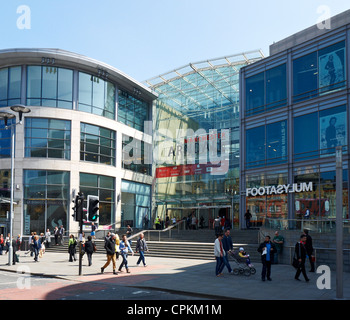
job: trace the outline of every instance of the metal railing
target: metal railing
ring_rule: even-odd
[[[273,218],[264,218],[262,222],[262,227],[269,229],[280,230],[294,230],[299,231],[297,230],[303,231],[304,229],[308,229],[320,233],[328,233],[332,232],[332,233],[336,231],[335,225],[336,225],[336,218],[330,218],[312,219],[314,218],[306,219],[295,219]],[[343,219],[343,227],[350,233],[350,219]]]
[[[185,220],[181,220],[176,223],[164,229],[159,230],[155,230],[151,229],[152,230],[146,229],[148,230],[142,230],[139,232],[129,237],[128,236],[128,240],[131,240],[138,237],[141,233],[143,233],[145,237],[145,239],[149,241],[150,239],[151,234],[155,234],[158,233],[158,240],[160,243],[161,239],[161,234],[165,234],[168,233],[168,237],[171,238],[172,234],[172,231],[173,233],[175,228],[179,234],[181,229],[184,230],[185,230],[186,225],[186,221]]]

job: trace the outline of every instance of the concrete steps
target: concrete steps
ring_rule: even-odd
[[[154,232],[150,233],[146,233],[145,238],[147,242],[149,250],[148,256],[171,258],[198,259],[205,260],[214,260],[214,246],[215,236],[213,230],[172,230],[170,239],[168,232],[161,233],[161,241],[159,241],[159,234]],[[260,256],[257,251],[258,243],[258,230],[232,230],[231,235],[234,245],[235,250],[242,246],[250,254],[252,262],[260,261]],[[68,253],[68,239],[63,246],[53,246],[46,251],[52,251]],[[96,239],[97,254],[105,254],[104,244],[104,240]],[[135,251],[136,242],[136,238],[132,240],[132,247]]]

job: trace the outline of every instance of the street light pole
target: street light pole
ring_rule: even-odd
[[[10,107],[11,110],[19,114],[19,122],[8,125],[8,119],[16,118],[15,114],[6,112],[0,112],[0,119],[4,119],[6,129],[11,128],[11,182],[10,205],[10,218],[9,216],[10,224],[10,232],[8,260],[8,264],[10,267],[13,263],[13,253],[14,255],[12,243],[13,233],[14,206],[14,167],[15,145],[15,126],[18,124],[22,124],[22,119],[23,113],[29,113],[31,110],[23,105],[15,105]]]
[[[342,198],[343,186],[342,179],[343,181],[342,172],[342,146],[337,146],[336,149],[336,299],[343,299],[343,207],[342,209],[343,203]]]
[[[14,133],[14,125],[11,125],[11,183],[10,204],[10,244],[9,249],[8,262],[9,266],[11,266],[13,261],[13,248],[12,244],[13,230],[13,213],[14,203],[13,205],[14,199],[14,148],[15,144]]]

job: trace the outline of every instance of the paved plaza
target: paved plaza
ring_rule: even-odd
[[[38,276],[47,278],[64,280],[75,285],[80,284],[86,287],[92,282],[95,286],[95,290],[101,284],[107,283],[122,286],[136,288],[140,290],[156,290],[181,295],[189,295],[199,299],[221,300],[226,299],[273,300],[332,300],[336,298],[336,273],[331,271],[331,289],[318,289],[316,280],[323,275],[309,272],[310,282],[306,284],[301,275],[301,281],[294,280],[295,270],[289,265],[272,265],[272,281],[262,282],[260,277],[261,269],[261,263],[254,264],[257,270],[255,275],[248,276],[228,274],[226,268],[222,277],[215,277],[215,260],[199,260],[187,259],[146,257],[147,267],[135,266],[139,255],[129,256],[129,266],[131,273],[122,272],[117,275],[112,274],[112,264],[108,266],[102,275],[100,271],[106,260],[106,256],[102,254],[93,254],[93,266],[87,266],[87,258],[83,257],[82,275],[79,277],[79,266],[78,261],[68,263],[68,254],[48,252],[36,263],[31,256],[20,251],[20,262],[11,266],[6,265],[8,259],[7,255],[0,256],[0,270],[3,274],[10,271],[12,276],[16,275],[20,276],[27,275]],[[344,299],[350,299],[350,273],[344,273]],[[16,294],[16,299],[31,299],[26,290],[17,289]],[[38,299],[52,300],[56,299],[49,290]],[[120,258],[117,262],[117,269],[121,262]],[[53,291],[60,288],[52,288]]]

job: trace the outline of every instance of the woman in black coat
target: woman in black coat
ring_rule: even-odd
[[[88,240],[85,243],[85,252],[87,255],[88,261],[88,265],[91,266],[92,264],[92,255],[94,251],[94,245],[92,241],[92,237],[90,236],[88,236]]]
[[[306,236],[304,233],[300,238],[300,242],[297,242],[295,246],[295,255],[299,262],[299,264],[295,275],[295,279],[299,281],[300,281],[299,277],[302,272],[306,282],[310,281],[309,280],[309,278],[307,276],[305,268],[305,262],[307,254],[306,248],[305,246],[306,240]]]

